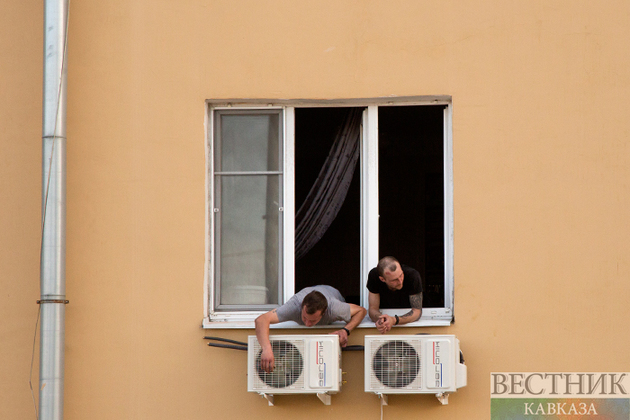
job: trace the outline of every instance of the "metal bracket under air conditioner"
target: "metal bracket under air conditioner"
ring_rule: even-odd
[[[389,405],[388,404],[388,398],[386,394],[376,393],[376,394],[379,398],[381,406]]]
[[[331,405],[331,396],[330,394],[322,393],[316,393],[317,397],[325,404],[323,405]]]
[[[436,397],[442,405],[447,405],[448,403],[448,398],[449,394],[447,393],[439,393],[435,395],[437,396]]]
[[[260,395],[268,401],[268,405],[270,406],[274,406],[274,398],[273,394],[259,393]]]
[[[435,394],[437,399],[442,405],[446,405],[448,404],[448,400],[449,394],[447,393],[437,393],[439,394]],[[376,393],[376,394],[379,398],[381,406],[389,405],[388,404],[388,396],[385,394],[380,393]]]
[[[331,405],[331,395],[326,393],[316,393],[317,397],[322,401],[324,405]],[[268,405],[270,406],[274,406],[274,394],[260,393],[259,394],[268,401]]]

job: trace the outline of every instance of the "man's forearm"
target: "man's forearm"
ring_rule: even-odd
[[[423,310],[419,309],[415,309],[415,308],[409,311],[401,316],[399,316],[399,320],[398,325],[401,325],[417,321],[421,316]]]
[[[399,320],[398,325],[410,323],[416,321],[421,318],[422,310],[423,293],[419,291],[419,293],[409,296],[411,310],[403,315],[399,316]]]
[[[370,319],[374,322],[376,322],[381,315],[382,315],[379,309],[374,308],[370,308],[369,311],[369,315]]]
[[[346,324],[345,328],[346,328],[351,331],[362,322],[366,314],[366,309],[362,308],[353,315],[352,316],[350,321]]]
[[[264,315],[260,315],[255,321],[256,333],[257,339],[262,349],[270,348],[271,346],[269,335],[269,330],[270,324],[269,320]]]

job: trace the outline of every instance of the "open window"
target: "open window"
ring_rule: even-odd
[[[367,307],[367,274],[381,256],[392,255],[421,272],[424,293],[423,316],[415,325],[446,325],[452,321],[453,272],[451,115],[450,98],[408,98],[400,101],[380,100],[331,104],[318,102],[308,103],[247,104],[208,102],[208,256],[206,314],[204,326],[237,325],[239,321],[251,321],[260,313],[283,303],[299,289],[318,284],[328,284],[338,288],[348,301]],[[307,198],[331,164],[331,150],[335,150],[340,133],[357,137],[356,164],[344,159],[346,179],[341,201],[322,233],[303,254],[301,241],[296,245],[296,216],[304,205],[315,206]],[[358,117],[356,127],[349,128],[350,113]]]

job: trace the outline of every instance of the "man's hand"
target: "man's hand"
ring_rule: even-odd
[[[259,343],[262,349],[260,363],[262,369],[267,372],[272,372],[275,367],[275,359],[273,354],[272,347],[269,337],[269,328],[270,324],[274,324],[279,322],[275,308],[273,310],[259,316],[255,319],[256,335]]]
[[[384,334],[390,331],[393,326],[394,326],[396,321],[395,318],[386,314],[382,314],[378,319],[375,324],[378,330],[381,334]]]
[[[332,332],[331,334],[335,334],[339,336],[339,342],[341,347],[346,347],[348,342],[348,336],[347,332],[343,329],[340,329],[340,330]]]
[[[262,369],[266,372],[272,372],[275,368],[275,360],[271,346],[262,350],[260,360],[260,365]]]
[[[355,304],[349,304],[351,318],[349,322],[341,329],[330,334],[335,334],[339,336],[339,342],[341,347],[346,347],[348,343],[348,339],[349,333],[348,331],[352,331],[357,325],[359,325],[364,318],[367,312],[365,308]]]

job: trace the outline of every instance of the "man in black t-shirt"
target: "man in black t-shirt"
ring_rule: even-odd
[[[368,276],[367,287],[369,291],[369,317],[374,321],[379,332],[386,333],[394,326],[413,322],[419,319],[422,313],[422,285],[419,273],[413,268],[400,264],[396,258],[388,256],[381,259],[376,267],[371,270]],[[412,308],[409,312],[401,316],[396,315],[392,316],[380,313],[380,308]]]

